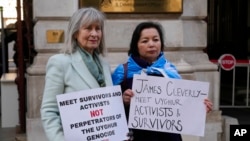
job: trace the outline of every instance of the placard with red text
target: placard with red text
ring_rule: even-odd
[[[93,89],[80,91],[64,94],[57,95],[57,100],[62,122],[64,132],[65,140],[68,141],[104,141],[111,141],[126,140],[128,131],[127,123],[122,99],[122,95],[120,86],[110,86],[108,87],[99,88]]]

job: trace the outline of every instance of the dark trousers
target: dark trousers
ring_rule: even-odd
[[[181,135],[179,134],[169,133],[161,132],[149,131],[145,130],[141,130],[133,129],[133,134],[134,140],[132,141],[182,141]]]

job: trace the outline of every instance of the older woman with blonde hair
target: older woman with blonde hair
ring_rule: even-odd
[[[108,86],[112,86],[111,72],[109,64],[102,58],[105,50],[104,45],[104,39],[103,35],[104,23],[105,17],[103,13],[93,8],[89,7],[90,8],[82,8],[76,11],[71,17],[69,22],[65,48],[63,48],[61,53],[54,55],[49,58],[46,68],[45,85],[42,102],[41,109],[41,117],[43,124],[44,129],[48,139],[51,141],[64,141],[64,136],[63,129],[57,104],[56,95],[77,91],[102,87]]]

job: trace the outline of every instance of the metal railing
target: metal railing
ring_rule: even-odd
[[[250,60],[237,60],[235,66],[232,70],[228,71],[222,69],[219,64],[217,60],[210,60],[214,63],[218,65],[218,70],[220,73],[220,108],[250,108],[250,92],[249,88],[250,78]]]

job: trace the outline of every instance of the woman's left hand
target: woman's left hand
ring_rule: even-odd
[[[206,111],[207,113],[211,112],[213,107],[213,103],[208,99],[207,98],[204,100],[204,104],[206,105]]]

